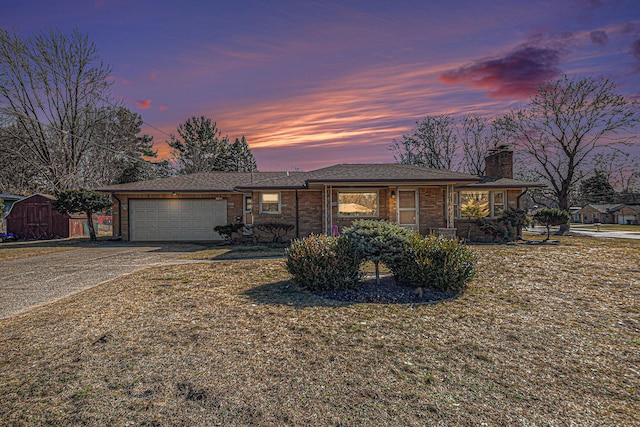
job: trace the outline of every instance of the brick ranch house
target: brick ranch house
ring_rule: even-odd
[[[355,219],[366,218],[387,220],[426,234],[432,231],[465,237],[470,220],[461,216],[464,207],[469,203],[478,205],[489,218],[496,218],[504,208],[518,208],[519,198],[529,188],[539,188],[541,184],[512,179],[513,152],[498,148],[487,156],[486,177],[401,164],[340,164],[307,172],[219,172],[203,173],[103,187],[98,190],[112,195],[113,235],[128,241],[213,241],[222,239],[212,228],[217,225],[239,222],[249,225],[270,222],[280,222],[294,225],[293,229],[285,238],[301,237],[314,233],[333,233],[348,225]],[[471,239],[481,240],[484,233],[474,228]]]
[[[573,221],[577,223],[588,224],[600,223],[603,224],[639,224],[640,212],[640,205],[612,204],[588,204],[578,210],[573,215]]]

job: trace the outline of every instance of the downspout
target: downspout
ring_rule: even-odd
[[[524,187],[526,188],[517,196],[517,201],[516,208],[519,209],[520,209],[521,204],[520,203],[521,197],[523,197],[528,191],[528,187]]]
[[[295,223],[296,227],[296,238],[298,238],[300,237],[299,228],[299,206],[298,189],[295,190],[296,211],[296,219]]]
[[[122,238],[121,228],[122,220],[122,207],[121,200],[116,196],[114,192],[111,192],[111,196],[118,202],[118,233],[117,240],[121,240]]]

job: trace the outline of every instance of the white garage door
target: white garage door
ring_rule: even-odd
[[[221,236],[213,230],[214,226],[227,224],[227,204],[225,200],[200,199],[142,199],[129,201],[129,228],[131,241],[201,241],[222,240]]]
[[[619,215],[618,218],[618,224],[631,224],[635,221],[635,217],[634,215],[622,216],[624,215]]]

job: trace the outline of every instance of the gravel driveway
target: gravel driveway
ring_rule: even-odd
[[[0,319],[14,315],[26,309],[56,300],[94,286],[122,275],[153,266],[179,263],[178,258],[186,253],[203,249],[203,246],[184,244],[169,244],[142,246],[118,243],[89,247],[84,247],[74,250],[0,262]]]

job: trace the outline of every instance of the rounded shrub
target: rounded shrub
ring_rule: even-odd
[[[397,261],[389,266],[398,281],[439,291],[459,291],[465,288],[468,281],[474,276],[476,259],[470,249],[458,240],[434,235],[423,237],[416,233],[412,238],[407,249]]]
[[[379,264],[382,263],[389,267],[399,259],[406,250],[406,248],[409,243],[414,232],[398,225],[381,220],[358,220],[353,222],[351,226],[344,228],[342,232],[355,246],[356,253],[362,258],[373,262],[375,266],[377,283],[380,284],[379,271]]]
[[[305,238],[293,240],[290,245],[285,251],[286,261],[286,268],[300,286],[309,290],[340,290],[357,288],[360,281],[361,275],[359,268],[362,260],[356,253],[354,244],[344,236],[332,237],[321,235],[311,235]]]

